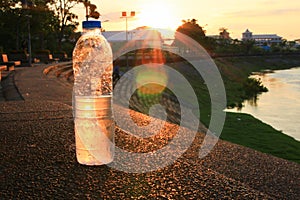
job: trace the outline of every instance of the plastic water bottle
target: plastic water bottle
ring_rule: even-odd
[[[73,112],[75,127],[76,156],[79,163],[87,165],[98,165],[107,164],[113,161],[114,149],[114,124],[112,108],[112,72],[113,68],[112,59],[112,51],[110,45],[101,33],[101,21],[83,21],[83,33],[77,42],[73,52],[73,66],[74,76],[73,99]]]

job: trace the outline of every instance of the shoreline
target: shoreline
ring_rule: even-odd
[[[264,121],[258,117],[255,116],[250,113],[246,112],[238,111],[230,111],[226,109],[223,111],[227,113],[225,114],[230,113],[234,113],[243,114],[247,114],[256,119],[261,121],[263,123],[267,125],[272,127],[273,129],[282,133],[283,134],[292,138],[296,141],[300,143],[300,139],[298,139],[286,133],[281,130],[277,129],[271,124],[268,124],[270,123]]]
[[[258,110],[256,114],[257,109],[253,109],[256,107],[260,108],[262,106],[260,105],[256,105],[256,104],[256,100],[258,104],[267,102],[268,106],[271,102],[267,100],[261,100],[261,98],[265,99],[266,95],[269,95],[271,91],[269,90],[268,92],[264,92],[260,94],[258,94],[257,98],[254,103],[255,105],[251,105],[251,100],[245,100],[243,103],[243,107],[239,108],[229,108],[225,109],[226,112],[239,113],[249,114],[254,117],[273,127],[275,129],[282,132],[282,133],[292,137],[296,140],[300,142],[300,137],[298,136],[297,138],[292,135],[296,134],[293,132],[289,133],[285,131],[287,128],[282,127],[282,123],[284,122],[278,123],[275,122],[279,120],[273,120],[273,122],[266,119],[260,112],[264,112]],[[250,75],[250,77],[257,76],[259,77],[253,77],[256,78],[262,78],[262,83],[266,86],[264,83],[262,76],[270,74],[278,73],[283,72],[287,70],[299,70],[300,68],[299,66],[298,66],[287,69],[271,70],[264,70],[261,72],[255,72]],[[284,80],[279,79],[279,85],[283,84],[284,85],[289,84]],[[276,94],[274,94],[275,90],[271,90],[275,99]],[[267,82],[269,86],[266,87],[270,90],[270,82]],[[284,117],[285,116],[281,116],[280,118]],[[280,86],[283,87],[285,86]],[[275,89],[277,88],[272,88]]]
[[[226,112],[226,122],[223,131],[221,135],[221,139],[238,144],[249,147],[256,150],[299,163],[300,163],[300,142],[292,137],[285,134],[259,119],[250,114],[238,112]],[[216,63],[222,73],[223,68],[228,70],[225,76],[229,74],[229,78],[233,79],[238,76],[243,77],[249,77],[252,73],[264,71],[271,72],[275,70],[282,70],[294,68],[300,66],[300,57],[288,56],[279,58],[273,57],[262,57],[254,59],[246,58],[228,58],[216,59]],[[233,96],[229,101],[233,99],[238,100],[237,96],[241,94],[236,88],[233,83],[229,83],[226,91],[228,96]],[[227,80],[223,81],[226,83]]]

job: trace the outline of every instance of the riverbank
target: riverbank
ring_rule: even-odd
[[[299,163],[300,163],[300,143],[293,138],[287,135],[265,123],[248,114],[226,112],[226,119],[221,138],[228,141],[255,149],[259,151]],[[291,68],[293,67],[300,66],[300,56],[281,56],[277,57],[273,56],[263,56],[265,57],[221,58],[215,59],[215,62],[219,68],[223,78],[226,90],[228,104],[235,103],[241,103],[244,99],[241,84],[252,72],[258,72],[266,70],[278,70]],[[204,119],[206,125],[209,119]]]
[[[247,97],[246,97],[242,87],[243,82],[254,72],[258,72],[287,69],[295,67],[300,66],[300,55],[285,55],[279,56],[257,56],[237,57],[219,58],[213,59],[218,67],[223,79],[225,85],[227,96],[228,106],[233,104],[237,105],[243,102]]]
[[[231,113],[227,112],[226,117],[225,124],[220,138],[227,141],[238,144],[266,153],[295,162],[300,163],[300,143],[293,138],[286,135],[278,130],[248,114],[236,113]],[[247,98],[243,84],[253,72],[258,72],[267,70],[288,69],[296,66],[300,66],[300,56],[290,55],[283,56],[256,56],[234,57],[229,57],[215,58],[214,60],[221,74],[225,86],[227,101],[227,105],[242,105],[242,102]],[[211,114],[211,101],[208,89],[201,75],[187,62],[181,61],[183,62],[171,62],[166,64],[176,70],[188,80],[195,92],[197,96],[200,109],[200,121],[207,127],[209,126]],[[189,104],[190,103],[189,94],[182,90],[184,99],[183,100]],[[155,102],[143,105],[149,107],[157,103]],[[179,123],[176,121],[172,121],[172,123]],[[167,93],[172,94],[169,90]],[[142,112],[142,110],[136,109]]]
[[[264,73],[254,73],[256,74],[249,77],[260,80],[263,85],[268,88],[268,92],[264,92],[258,95],[256,99],[247,100],[243,102],[243,108],[238,108],[226,109],[226,111],[231,112],[245,113],[250,114],[275,128],[275,129],[280,130],[284,133],[300,141],[300,126],[299,122],[300,110],[300,67],[295,67],[295,68],[280,70],[272,70],[272,72]]]

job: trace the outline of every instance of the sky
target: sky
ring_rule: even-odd
[[[182,20],[193,19],[198,20],[198,24],[206,30],[206,35],[217,35],[221,27],[227,28],[230,35],[233,39],[241,39],[243,32],[248,29],[255,34],[276,34],[288,40],[300,39],[300,0],[89,0],[97,6],[97,10],[101,15],[101,20],[104,21],[102,26],[107,31],[126,30],[126,24],[125,18],[121,18],[121,11],[126,11],[130,16],[130,11],[136,11],[136,16],[132,18],[128,18],[128,31],[141,26],[148,26],[156,28],[160,28],[176,30],[176,28],[182,24]],[[85,10],[82,3],[72,10],[77,14],[81,23],[85,18]]]

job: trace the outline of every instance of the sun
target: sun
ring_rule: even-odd
[[[142,7],[140,12],[138,16],[138,22],[139,26],[148,26],[154,28],[159,28],[170,29],[174,30],[177,29],[180,24],[180,22],[174,13],[174,8],[170,5],[161,1],[154,1],[150,4],[144,4]]]

